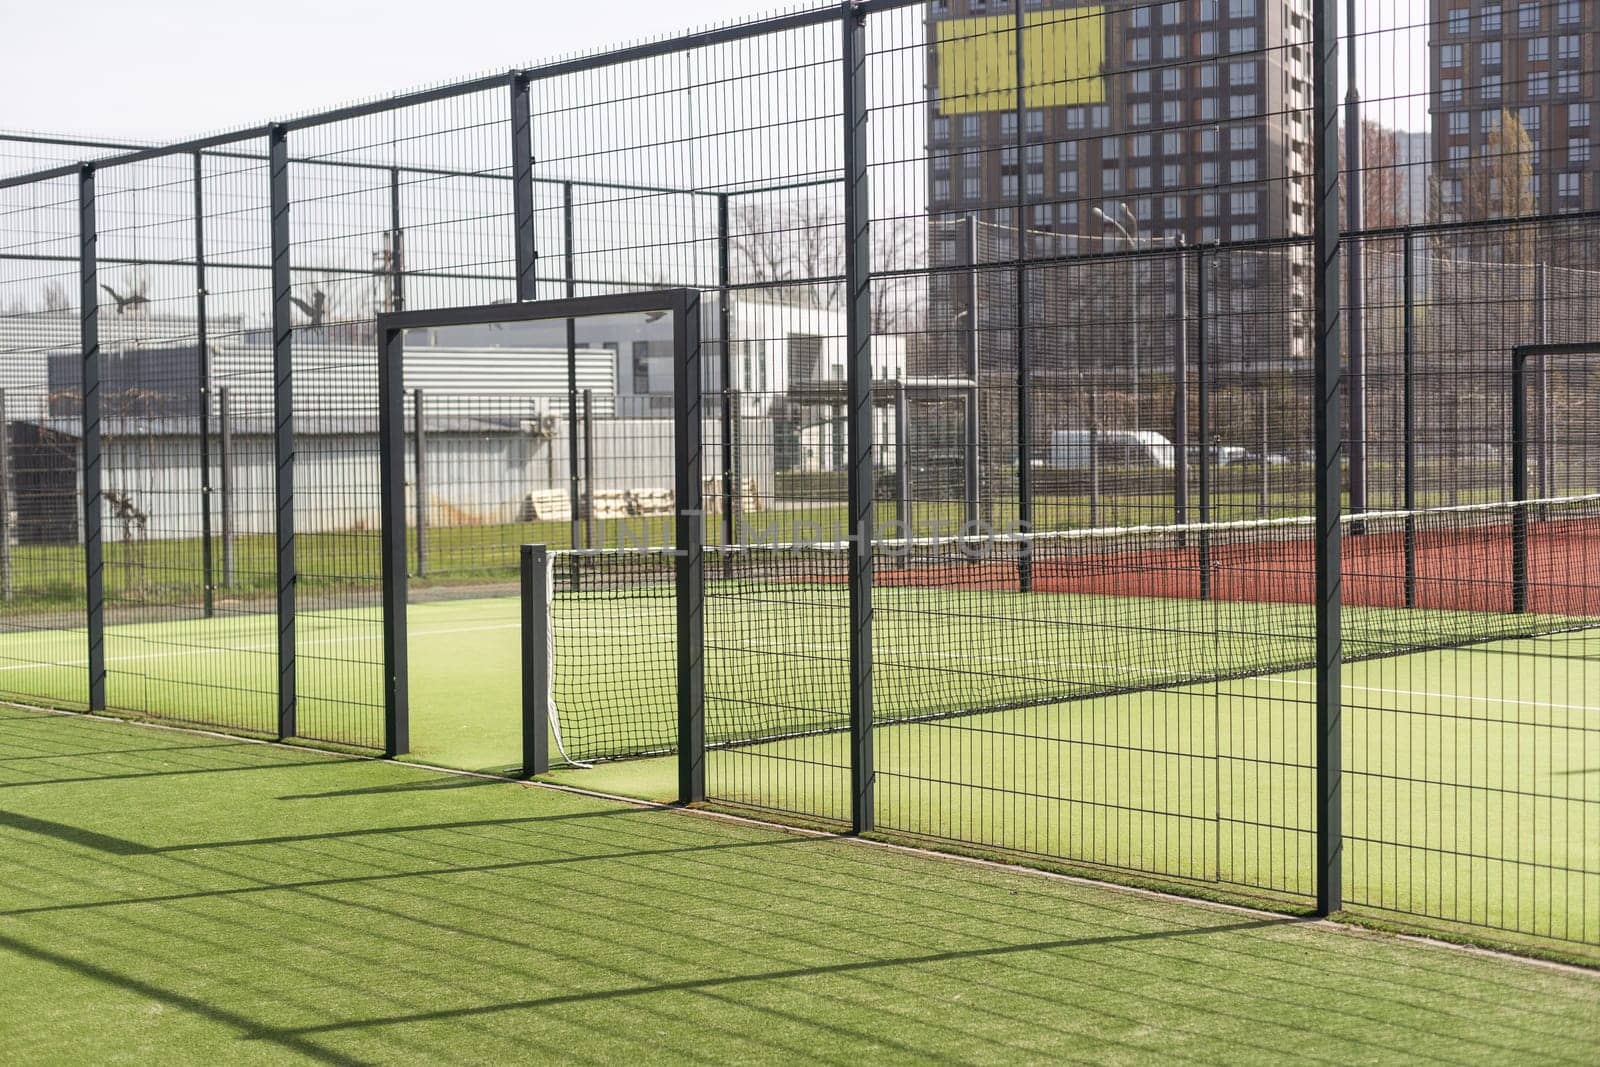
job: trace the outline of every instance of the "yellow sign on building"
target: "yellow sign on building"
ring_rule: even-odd
[[[1021,32],[1024,64],[1024,106],[1038,108],[1102,102],[1106,99],[1103,73],[1107,27],[1104,8],[1095,6],[1026,14]],[[936,22],[939,113],[953,115],[1016,109],[1017,80],[1016,49],[1018,34],[1014,16],[1003,15]]]

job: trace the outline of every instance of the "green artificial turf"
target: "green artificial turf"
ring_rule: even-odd
[[[893,722],[946,707],[1029,699],[1061,680],[1204,669],[1218,657],[1266,666],[1310,652],[1305,610],[1259,604],[889,588],[877,591],[876,823],[882,832],[1191,884],[1209,891],[1306,897],[1314,891],[1314,683],[1308,671],[1285,672],[922,722]],[[1468,924],[1479,938],[1527,935],[1575,952],[1600,942],[1600,733],[1591,725],[1600,684],[1600,636],[1574,632],[1345,664],[1344,703],[1345,901],[1396,920]],[[712,741],[828,730],[707,753],[708,794],[715,800],[807,822],[841,825],[850,817],[843,587],[764,588],[712,582],[707,607],[707,725]],[[416,603],[409,611],[412,760],[467,769],[514,774],[520,759],[518,604],[511,598]],[[664,586],[639,595],[558,597],[557,704],[569,750],[582,759],[621,739],[670,745],[675,725],[671,598]],[[270,615],[110,627],[108,696],[111,707],[269,735],[275,727],[276,632]],[[375,611],[308,612],[299,623],[300,732],[308,737],[368,746],[381,743],[381,636]],[[0,637],[0,690],[50,704],[82,700],[82,632],[42,631]],[[1352,609],[1346,612],[1346,651],[1437,633],[1527,625],[1527,617]],[[590,789],[665,801],[676,796],[676,763],[671,756],[557,770],[556,780]],[[1052,627],[1049,646],[1034,646],[1042,627]]]
[[[219,738],[0,708],[0,1057],[9,1062],[201,1063],[435,1061],[692,1062],[1283,1062],[1595,1062],[1600,1056],[1600,978],[1316,924],[1143,896],[824,838],[806,838],[689,813],[638,809],[575,795]]]

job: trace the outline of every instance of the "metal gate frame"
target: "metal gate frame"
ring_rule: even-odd
[[[405,495],[404,332],[413,329],[579,319],[611,315],[662,312],[672,315],[674,346],[674,445],[679,753],[680,796],[686,803],[704,799],[703,562],[701,355],[700,291],[694,289],[678,288],[611,295],[397,312],[378,315],[381,544],[384,662],[384,755],[394,757],[409,750],[409,700],[406,617],[408,587]]]

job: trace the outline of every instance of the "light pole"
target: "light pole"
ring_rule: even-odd
[[[1136,436],[1142,426],[1139,407],[1140,331],[1140,288],[1137,275],[1137,261],[1132,264],[1133,273],[1133,312],[1134,322],[1130,381],[1134,404],[1134,415],[1133,426]],[[1102,222],[1117,229],[1131,250],[1138,250],[1138,242],[1134,233],[1118,219],[1106,213],[1097,205],[1092,211]],[[1119,206],[1137,230],[1138,220],[1125,201]]]

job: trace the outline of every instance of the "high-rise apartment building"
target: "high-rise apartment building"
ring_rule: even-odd
[[[1600,137],[1600,0],[1430,0],[1430,76],[1433,152],[1437,167],[1437,211],[1445,220],[1537,215],[1600,209],[1600,161],[1593,146]]]
[[[930,213],[934,218],[972,215],[1002,226],[1015,225],[1018,209],[1025,229],[1112,239],[1121,234],[1094,210],[1116,219],[1141,243],[1196,244],[1243,241],[1309,232],[1311,158],[1309,0],[1111,0],[934,0],[930,8]],[[1014,89],[1019,3],[1026,92],[1019,108]]]

